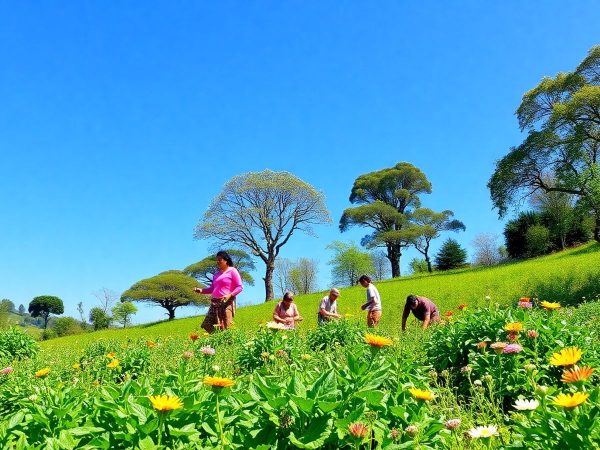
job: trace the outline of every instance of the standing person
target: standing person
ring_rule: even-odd
[[[367,302],[361,306],[361,310],[367,310],[367,325],[369,328],[373,328],[377,326],[380,320],[382,313],[382,309],[380,295],[376,287],[371,283],[371,279],[368,275],[363,275],[359,278],[359,282],[363,287],[367,289]]]
[[[337,299],[340,295],[339,289],[332,288],[327,296],[322,299],[319,307],[318,316],[318,325],[322,325],[328,321],[334,319],[338,319],[342,317],[338,314],[337,307]]]
[[[407,319],[411,311],[416,318],[423,322],[422,327],[424,329],[428,327],[431,322],[438,322],[440,319],[439,310],[435,304],[429,299],[425,297],[413,295],[407,296],[402,318],[402,331],[405,331]]]
[[[274,310],[273,316],[273,320],[278,323],[284,324],[287,328],[291,329],[295,329],[295,322],[302,320],[297,307],[293,302],[293,294],[289,291],[284,293],[282,301],[277,304]]]
[[[219,251],[216,255],[216,263],[218,270],[213,276],[212,284],[206,288],[194,288],[194,291],[201,294],[211,294],[212,299],[209,309],[201,327],[211,334],[216,329],[226,330],[231,326],[235,312],[235,306],[236,296],[243,291],[243,287],[241,277],[238,271],[234,266],[233,261],[229,254],[224,251]]]

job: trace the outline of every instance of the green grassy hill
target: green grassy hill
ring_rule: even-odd
[[[471,308],[495,303],[510,304],[517,301],[520,296],[537,297],[541,300],[556,301],[566,305],[580,303],[583,298],[590,299],[600,295],[600,244],[590,243],[579,247],[544,257],[488,268],[467,269],[406,277],[376,283],[382,297],[383,311],[381,327],[392,334],[398,334],[404,301],[409,292],[431,298],[437,303],[443,313],[455,309],[458,304],[465,303]],[[201,322],[201,316],[138,326],[125,329],[113,329],[55,339],[42,343],[42,348],[75,348],[98,339],[111,339],[122,340],[142,338],[155,339],[168,336],[186,336],[193,331],[197,331]],[[275,303],[238,308],[235,320],[236,328],[251,331],[259,324],[270,320]],[[342,313],[351,314],[358,320],[364,321],[364,312],[359,309],[365,298],[365,289],[356,286],[349,288],[343,288],[338,307]],[[315,327],[318,304],[324,292],[296,297],[298,307],[305,320],[300,326],[301,331]],[[408,322],[415,326],[413,319]]]

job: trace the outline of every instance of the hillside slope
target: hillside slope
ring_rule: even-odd
[[[404,300],[410,292],[431,298],[437,303],[443,313],[455,309],[458,304],[465,303],[470,308],[491,303],[510,304],[522,296],[537,297],[541,300],[557,301],[565,305],[579,303],[583,298],[590,299],[600,295],[600,245],[594,242],[556,254],[519,262],[488,268],[464,269],[453,271],[407,277],[377,283],[382,299],[383,311],[381,327],[392,334],[398,333]],[[139,326],[124,329],[113,329],[55,339],[42,343],[42,348],[70,347],[74,348],[99,339],[111,339],[122,340],[143,338],[158,339],[168,336],[185,336],[198,329],[203,317],[194,317]],[[235,327],[250,331],[270,319],[275,303],[269,303],[239,308],[235,318]],[[365,298],[365,289],[357,286],[343,289],[339,302],[339,310],[362,322],[365,314],[359,309]],[[301,331],[315,327],[318,304],[323,292],[295,297],[298,307],[305,320],[300,326]],[[410,319],[411,326],[417,325]]]

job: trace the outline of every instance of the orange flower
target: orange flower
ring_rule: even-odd
[[[348,426],[349,431],[352,436],[359,439],[363,439],[367,434],[369,430],[368,429],[368,428],[365,424],[358,422],[354,423],[353,423]]]
[[[390,346],[394,343],[391,339],[384,337],[371,334],[366,334],[365,337],[365,342],[373,347],[380,348],[387,346]]]
[[[572,347],[563,349],[559,352],[553,354],[550,360],[550,364],[556,366],[571,366],[577,363],[581,358],[582,352],[579,348],[575,347]]]
[[[487,346],[487,342],[483,341],[479,342],[476,345],[478,349],[485,349]]]
[[[155,348],[157,345],[157,343],[153,341],[149,340],[146,343],[147,347],[150,348]]]
[[[459,304],[458,307],[459,310],[465,310],[467,309],[467,305],[465,304]]]
[[[575,367],[569,370],[564,370],[561,380],[565,383],[572,383],[586,380],[590,378],[594,371],[594,369],[588,366],[580,367],[575,366]]]
[[[229,378],[213,377],[208,376],[204,378],[203,383],[204,384],[211,387],[220,389],[232,387],[235,383],[235,381]]]
[[[454,313],[451,311],[447,311],[449,312],[446,312],[445,316],[449,318],[452,317]]]
[[[543,301],[540,304],[541,306],[547,310],[553,310],[557,309],[561,307],[560,303],[559,303]]]
[[[47,376],[50,373],[51,369],[49,368],[44,368],[36,372],[35,373],[35,377],[38,378],[43,378]]]
[[[531,299],[528,297],[521,297],[519,300],[519,302],[530,302]]]
[[[523,330],[523,324],[519,322],[513,322],[505,325],[505,330],[511,333],[515,333],[519,332]]]
[[[192,341],[197,341],[195,340],[199,339],[199,335],[196,333],[191,333],[189,337]]]
[[[433,399],[434,398],[434,394],[432,392],[415,388],[410,388],[409,391],[413,397],[420,400],[429,401]]]

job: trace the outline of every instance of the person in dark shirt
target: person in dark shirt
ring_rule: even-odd
[[[423,322],[422,328],[427,328],[431,322],[436,322],[440,320],[439,308],[428,298],[410,294],[407,298],[402,317],[402,331],[405,331],[407,319],[411,311],[417,319]]]

